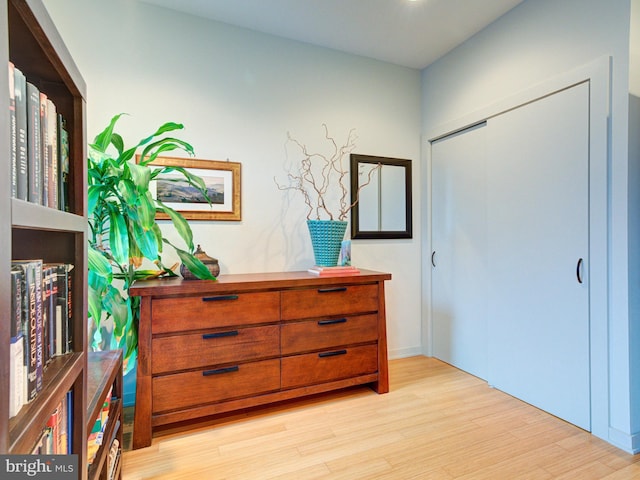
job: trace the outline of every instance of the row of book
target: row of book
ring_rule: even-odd
[[[10,134],[11,192],[12,197],[68,212],[69,146],[68,133],[63,116],[57,112],[57,107],[45,93],[27,79],[21,70],[9,61],[9,112]]]
[[[11,276],[12,302],[11,318],[10,373],[10,417],[17,415],[22,406],[34,400],[43,387],[43,376],[46,366],[54,357],[71,353],[73,344],[72,265],[64,263],[44,263],[41,259],[35,260],[12,260]]]
[[[88,437],[87,457],[88,465],[91,466],[95,458],[100,447],[105,441],[104,436],[105,428],[108,422],[112,396],[112,391],[113,387],[112,386],[107,395],[97,418],[96,418],[93,426],[91,432]]]
[[[105,438],[105,431],[108,423],[111,404],[113,397],[113,385],[107,395],[98,416],[95,421],[91,432],[88,437],[87,444],[87,455],[88,467],[90,468],[97,456],[99,449],[104,445],[108,449],[106,479],[113,479],[116,473],[118,464],[120,460],[121,448],[117,435],[120,428],[120,418],[116,418],[116,423],[112,431],[110,438]]]
[[[73,414],[72,416],[73,395],[70,390],[62,401],[61,400],[56,408],[49,418],[39,440],[36,444],[31,453],[36,454],[47,455],[51,454],[58,455],[65,455],[72,452],[72,435],[68,432],[72,432]]]

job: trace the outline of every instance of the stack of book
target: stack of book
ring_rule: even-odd
[[[21,70],[9,61],[9,112],[11,175],[11,193],[12,197],[68,212],[69,140],[64,118],[57,110],[55,103],[33,83],[29,82]]]
[[[54,357],[72,352],[73,339],[72,276],[73,265],[44,263],[40,258],[36,260],[13,260],[11,271],[12,307],[11,315],[10,374],[9,411],[11,417],[16,416],[22,406],[34,400],[43,387],[43,373],[47,365]]]
[[[324,277],[327,276],[343,276],[359,274],[360,270],[353,266],[349,265],[343,266],[325,267],[317,265],[308,269],[308,272],[315,275]]]

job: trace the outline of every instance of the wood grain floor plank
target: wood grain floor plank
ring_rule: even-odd
[[[576,427],[488,386],[485,382],[432,358],[414,357],[390,361],[391,392],[379,396],[364,386],[211,419],[200,425],[167,429],[148,448],[125,452],[123,456],[123,480],[173,479],[260,480],[368,479],[375,480],[524,480],[573,479],[640,480],[640,455],[630,455]]]

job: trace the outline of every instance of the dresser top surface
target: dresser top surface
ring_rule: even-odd
[[[254,290],[279,289],[309,287],[324,285],[337,285],[369,283],[390,280],[392,274],[360,269],[360,273],[347,275],[325,276],[318,276],[305,271],[232,274],[220,274],[215,281],[207,280],[184,280],[180,277],[157,279],[136,282],[131,288],[131,295],[135,296],[194,295],[206,293],[219,293],[241,289],[247,291]]]

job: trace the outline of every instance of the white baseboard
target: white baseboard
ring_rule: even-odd
[[[613,428],[609,428],[609,437],[608,441],[612,444],[619,448],[631,454],[636,454],[640,453],[640,433],[632,434],[630,435]]]
[[[419,355],[423,355],[422,349],[419,345],[418,346],[412,347],[397,349],[389,350],[388,353],[390,360],[402,358],[406,358]]]

